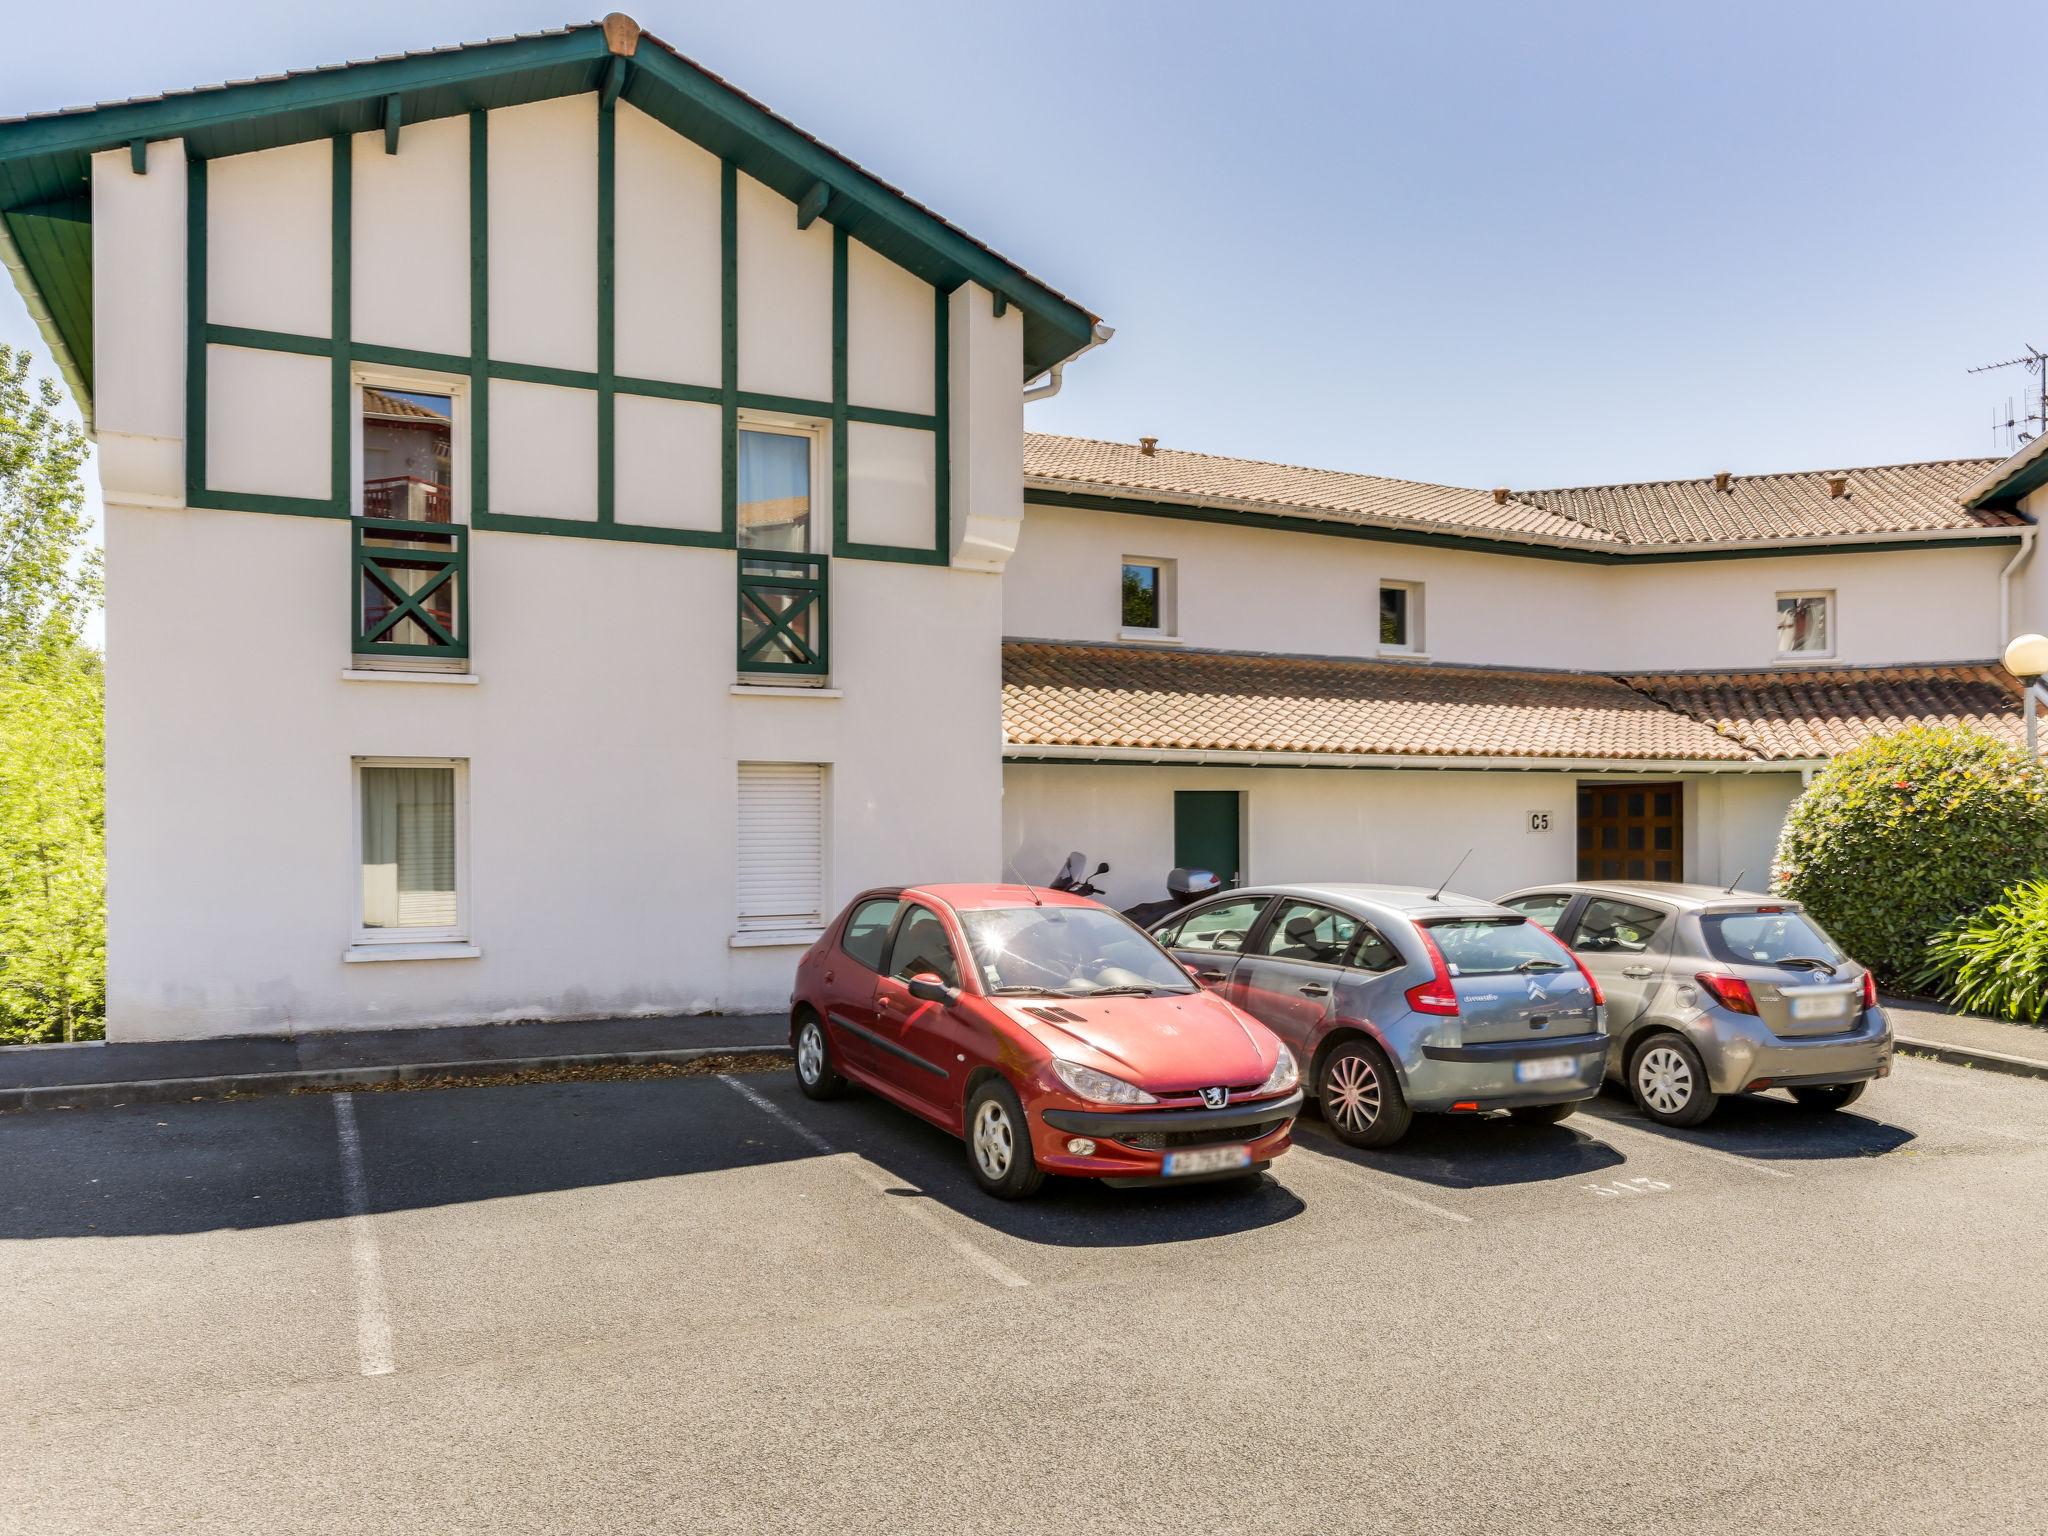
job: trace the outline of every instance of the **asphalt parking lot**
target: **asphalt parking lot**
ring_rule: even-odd
[[[866,1097],[813,1105],[782,1075],[327,1096],[0,1116],[1,1530],[23,1532],[1155,1531],[1935,1531],[2036,1530],[2048,1496],[2048,1085],[1909,1060],[1849,1113],[1814,1117],[1775,1097],[1738,1103],[1700,1132],[1656,1130],[1610,1099],[1556,1128],[1438,1121],[1386,1154],[1341,1150],[1314,1123],[1260,1184],[1123,1193],[1056,1183],[1039,1200],[1005,1207],[973,1190],[957,1143]]]

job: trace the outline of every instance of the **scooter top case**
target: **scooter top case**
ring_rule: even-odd
[[[1213,871],[1194,868],[1175,868],[1168,873],[1167,884],[1170,895],[1166,900],[1143,903],[1123,911],[1123,915],[1145,928],[1149,929],[1189,904],[1222,888],[1223,883]]]

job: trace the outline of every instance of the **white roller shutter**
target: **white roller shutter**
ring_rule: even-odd
[[[823,925],[823,769],[819,764],[743,763],[738,765],[737,892],[740,931],[815,928]]]

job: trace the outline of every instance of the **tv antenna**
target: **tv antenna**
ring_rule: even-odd
[[[2002,422],[1994,413],[1993,429],[1995,435],[2004,432],[2011,447],[2022,446],[2034,440],[2043,429],[2048,429],[2048,354],[2028,343],[2025,355],[1968,369],[1968,373],[1977,374],[2023,365],[2037,380],[2035,409],[2023,415],[2016,413],[2009,399]]]

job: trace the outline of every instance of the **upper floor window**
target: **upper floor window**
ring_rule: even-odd
[[[359,375],[355,381],[355,522],[353,571],[354,631],[352,648],[359,666],[449,670],[467,666],[466,531],[460,497],[464,394],[451,380],[397,373]]]
[[[1782,658],[1825,658],[1834,655],[1832,628],[1833,593],[1828,592],[1780,593],[1777,598],[1777,653]]]
[[[819,546],[826,542],[824,520],[818,516],[813,493],[822,433],[804,423],[776,421],[751,421],[738,432],[736,532],[739,554],[738,671],[818,684],[828,673],[826,644],[827,558]]]
[[[1128,638],[1160,638],[1173,636],[1176,631],[1175,622],[1174,561],[1131,557],[1124,560],[1121,570],[1120,633]]]
[[[738,435],[738,543],[742,549],[807,554],[813,550],[812,474],[815,434],[807,430],[744,426]]]
[[[1384,580],[1379,587],[1379,647],[1380,652],[1421,653],[1424,649],[1422,635],[1422,584]]]

